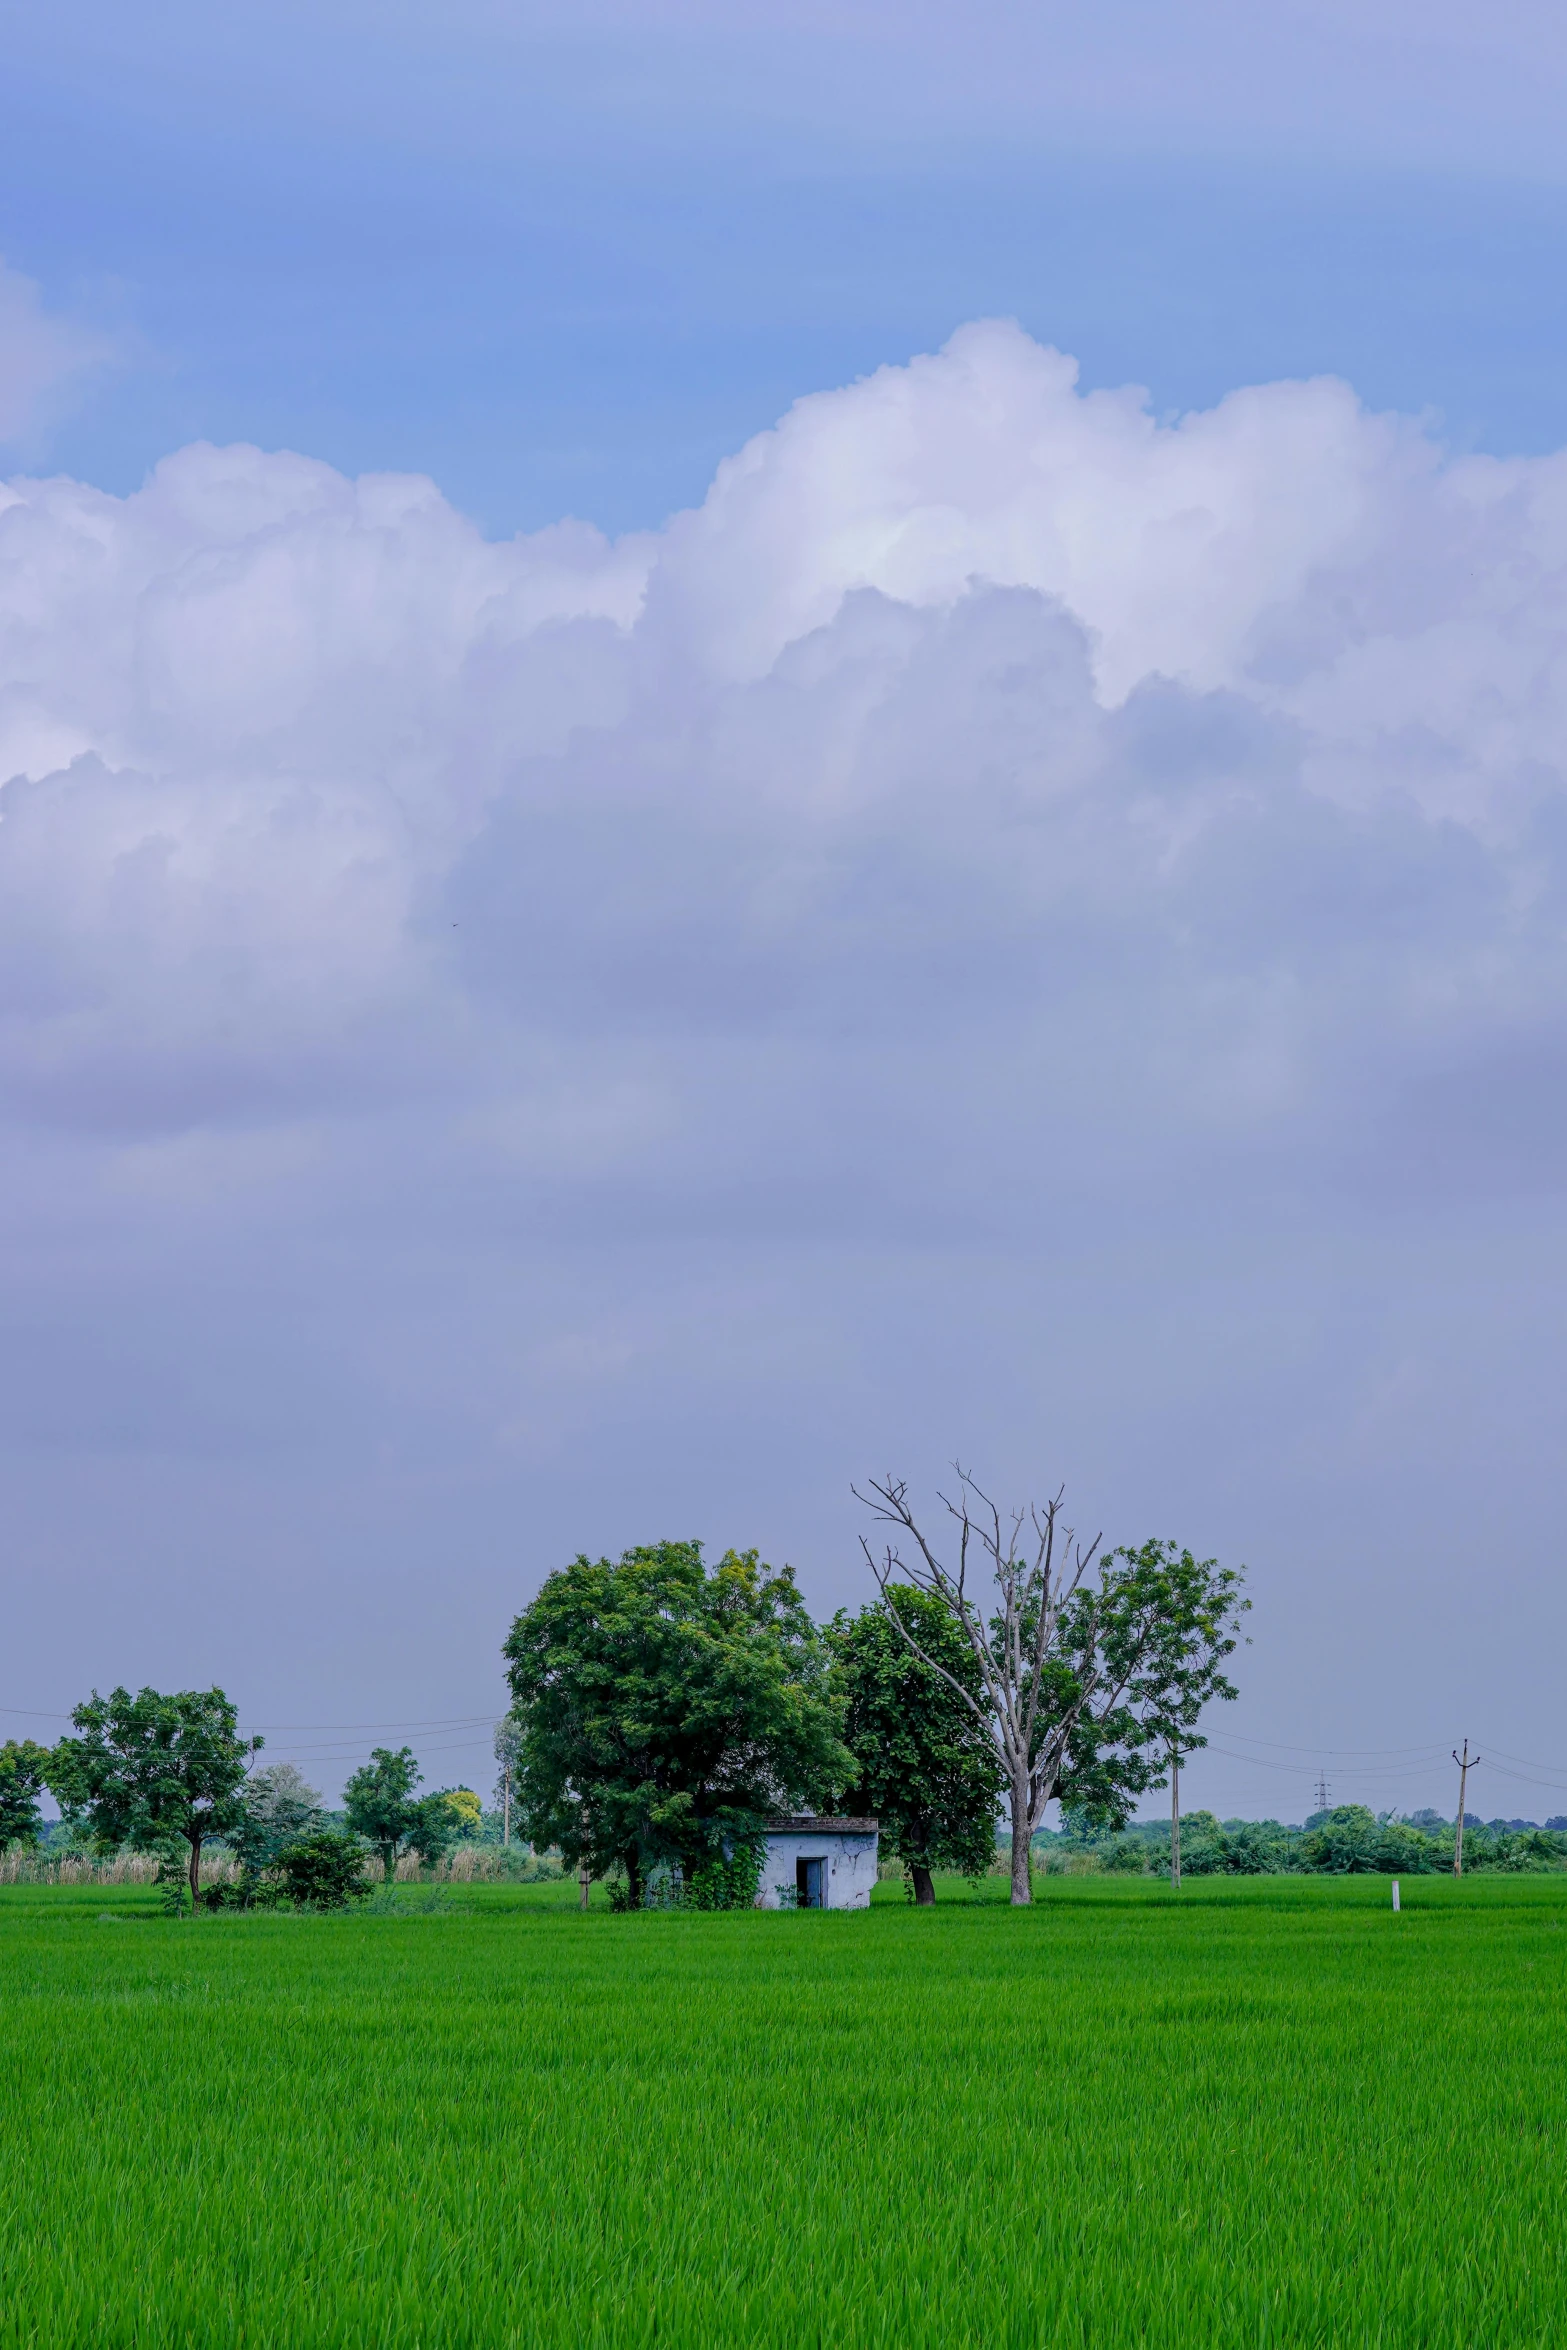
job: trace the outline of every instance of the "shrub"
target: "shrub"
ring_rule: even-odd
[[[363,1869],[364,1850],[356,1838],[341,1831],[326,1829],[295,1840],[277,1854],[273,1868],[280,1891],[299,1908],[320,1911],[339,1909],[368,1895],[371,1889]]]
[[[1479,1865],[1491,1870],[1512,1873],[1554,1871],[1567,1867],[1567,1837],[1533,1828],[1497,1838],[1494,1848]],[[1466,1842],[1466,1866],[1470,1864]]]
[[[651,1863],[635,1889],[624,1870],[614,1870],[606,1881],[611,1910],[620,1914],[636,1909],[736,1910],[753,1907],[760,1887],[764,1845],[762,1836],[736,1835],[727,1851],[721,1850],[684,1862],[670,1856]]]
[[[685,1906],[705,1910],[733,1910],[753,1907],[760,1886],[764,1850],[761,1839],[736,1839],[729,1854],[717,1854],[687,1872],[685,1880]]]
[[[1427,1873],[1437,1864],[1437,1849],[1421,1831],[1396,1818],[1379,1819],[1363,1805],[1345,1805],[1316,1816],[1299,1841],[1299,1866],[1325,1873]]]

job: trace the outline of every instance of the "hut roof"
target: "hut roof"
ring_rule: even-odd
[[[792,1815],[772,1818],[767,1821],[767,1832],[775,1834],[790,1833],[867,1834],[878,1832],[879,1821],[875,1816],[841,1816]]]

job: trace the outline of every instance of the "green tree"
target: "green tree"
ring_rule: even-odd
[[[760,1837],[769,1813],[825,1800],[854,1777],[854,1760],[840,1741],[826,1681],[826,1654],[788,1568],[773,1570],[752,1553],[728,1553],[709,1571],[695,1541],[633,1548],[615,1562],[583,1556],[549,1576],[534,1601],[517,1617],[503,1648],[521,1736],[517,1774],[519,1820],[535,1849],[557,1848],[596,1875],[623,1866],[630,1902],[640,1905],[647,1870],[664,1860],[695,1876]]]
[[[199,1901],[199,1865],[204,1841],[237,1828],[243,1818],[247,1767],[263,1740],[239,1738],[236,1710],[220,1688],[164,1695],[146,1686],[134,1696],[122,1686],[103,1699],[96,1692],[71,1715],[78,1737],[62,1739],[51,1754],[48,1781],[68,1822],[86,1824],[99,1851],[110,1852],[127,1845],[137,1850],[167,1852],[182,1839],[189,1847],[188,1871],[193,1910]]]
[[[1152,1540],[1108,1554],[1098,1590],[1078,1592],[1064,1614],[1060,1653],[1068,1679],[1086,1679],[1096,1670],[1121,1693],[1115,1706],[1085,1709],[1068,1741],[1058,1788],[1061,1800],[1112,1826],[1122,1826],[1137,1795],[1151,1787],[1171,1786],[1171,1879],[1181,1879],[1180,1767],[1190,1754],[1208,1743],[1197,1724],[1207,1705],[1238,1696],[1223,1667],[1239,1642],[1241,1620],[1251,1604],[1242,1594],[1244,1571],[1224,1568],[1171,1541]]]
[[[448,1788],[424,1796],[415,1808],[418,1816],[409,1834],[409,1844],[427,1866],[433,1866],[456,1845],[476,1838],[482,1827],[482,1811],[476,1792],[465,1788]]]
[[[1050,1801],[1060,1796],[1108,1824],[1125,1821],[1133,1797],[1157,1778],[1161,1706],[1174,1710],[1183,1676],[1199,1677],[1206,1638],[1198,1588],[1184,1587],[1164,1544],[1101,1558],[1099,1537],[1081,1544],[1061,1518],[1061,1496],[1005,1514],[960,1467],[954,1495],[941,1497],[954,1533],[941,1548],[917,1523],[901,1479],[872,1480],[862,1500],[895,1534],[879,1560],[864,1546],[883,1595],[915,1654],[938,1671],[987,1730],[1005,1780],[1011,1817],[1012,1901],[1031,1902],[1031,1841]],[[913,1627],[901,1624],[893,1592],[908,1583],[940,1605],[968,1647],[980,1681],[979,1697],[922,1648]],[[1204,1562],[1197,1575],[1221,1575],[1232,1593],[1240,1579]]]
[[[941,1602],[904,1584],[890,1594],[898,1619],[885,1599],[853,1616],[841,1610],[828,1630],[833,1689],[842,1709],[842,1734],[859,1766],[857,1780],[843,1799],[849,1811],[877,1815],[885,1848],[905,1863],[919,1904],[935,1902],[932,1872],[940,1868],[981,1875],[994,1859],[997,1815],[1004,1783],[989,1736],[974,1707],[984,1692],[972,1651]],[[923,1654],[915,1654],[898,1623],[913,1633]]]
[[[350,1777],[343,1793],[347,1823],[380,1854],[386,1883],[394,1881],[398,1858],[429,1830],[424,1806],[412,1793],[423,1777],[412,1750],[405,1745],[395,1752],[384,1748],[372,1749],[370,1760]]]
[[[356,1837],[328,1828],[321,1828],[287,1843],[277,1852],[271,1864],[276,1882],[296,1907],[323,1911],[345,1907],[350,1901],[367,1896],[371,1888],[363,1872],[364,1850]]]
[[[47,1783],[50,1758],[49,1750],[29,1740],[9,1740],[0,1746],[0,1852],[13,1845],[35,1846],[39,1840],[42,1822],[36,1797]]]
[[[252,1774],[245,1787],[243,1816],[228,1838],[231,1848],[248,1874],[255,1875],[271,1865],[282,1848],[324,1825],[319,1792],[310,1786],[295,1764],[284,1761]]]

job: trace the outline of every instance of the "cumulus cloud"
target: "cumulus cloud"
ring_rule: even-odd
[[[619,543],[575,522],[494,545],[420,479],[347,479],[302,457],[193,446],[123,500],[60,479],[0,489],[0,1143],[9,1211],[0,1412],[22,1550],[61,1568],[96,1627],[108,1592],[179,1592],[178,1609],[123,1608],[98,1673],[206,1676],[275,1654],[278,1559],[327,1644],[314,1698],[277,1664],[288,1719],[475,1712],[504,1612],[563,1550],[693,1528],[794,1554],[819,1602],[849,1597],[845,1480],[868,1463],[927,1470],[959,1444],[1007,1480],[1064,1470],[1118,1537],[1171,1529],[1264,1567],[1273,1737],[1294,1676],[1343,1685],[1341,1622],[1372,1593],[1425,1627],[1407,1705],[1482,1653],[1390,1559],[1494,1551],[1498,1463],[1520,1558],[1554,1521],[1563,1021],[1565,460],[1459,460],[1331,380],[1238,391],[1209,413],[1161,422],[1136,392],[1082,395],[1068,359],[988,323],[912,364],[806,400],[722,467],[702,508]],[[431,1639],[408,1657],[379,1595],[396,1568]],[[452,1572],[439,1627],[427,1602],[431,1563],[477,1552],[501,1564]],[[361,1685],[368,1623],[399,1699]],[[1328,1735],[1361,1742],[1369,1680]],[[37,1636],[52,1654],[60,1602],[44,1577]],[[193,1651],[135,1647],[176,1617]]]
[[[504,1106],[485,1131],[590,1136],[595,1154],[679,1148],[744,1160],[778,1141],[833,1159],[850,1102],[914,1141],[944,1058],[1027,1102],[1067,1093],[1119,1129],[1152,1112],[1199,1131],[1352,1142],[1398,1098],[1417,1122],[1476,1075],[1512,1094],[1557,1053],[1567,460],[1447,459],[1417,423],[1367,414],[1335,380],[1240,390],[1210,412],[1160,423],[1137,392],[1080,394],[1071,361],[1004,324],[978,324],[933,356],[808,399],[721,467],[703,507],[618,544],[577,523],[492,545],[422,480],[342,477],[300,457],[189,447],[123,500],[66,481],[13,483],[0,497],[0,1066],[23,1115],[151,1128],[436,1092]]]

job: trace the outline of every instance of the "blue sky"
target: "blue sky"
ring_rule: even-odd
[[[1079,73],[1099,90],[1095,112],[1051,96],[1051,53],[1019,37],[1032,10],[832,12],[858,39],[797,11],[276,10],[35,11],[7,36],[11,126],[0,160],[0,208],[11,265],[118,340],[120,353],[48,438],[48,462],[124,491],[166,450],[196,437],[302,448],[345,469],[423,470],[496,533],[579,513],[613,530],[656,523],[702,495],[715,463],[801,393],[934,346],[964,317],[1005,314],[1077,355],[1088,383],[1145,383],[1159,411],[1207,405],[1236,383],[1341,372],[1371,405],[1437,412],[1452,443],[1501,451],[1550,449],[1563,437],[1562,306],[1554,294],[1567,191],[1548,144],[1528,138],[1527,78],[1502,42],[1489,111],[1465,95],[1471,65],[1392,16],[1375,73],[1350,37],[1314,46],[1305,90],[1287,107],[1278,84],[1300,61],[1214,9],[1188,11],[1183,84],[1168,109],[1139,87],[1126,51],[1184,13],[1125,4],[1100,10],[1084,57],[1081,13],[1045,10],[1042,22],[1077,23]],[[1558,70],[1560,38],[1544,10],[1526,29]],[[953,51],[969,60],[968,86],[943,87]],[[962,23],[989,26],[976,56]]]
[[[1193,1767],[1189,1800],[1300,1818],[1318,1767],[1376,1804],[1444,1801],[1446,1747],[1468,1732],[1511,1755],[1483,1812],[1567,1811],[1555,1663],[1567,1625],[1555,1552],[1567,1239],[1560,1185],[1567,877],[1563,30],[1545,8],[1370,5],[625,6],[39,10],[9,27],[0,214],[0,1118],[11,1248],[0,1270],[0,1433],[12,1533],[8,1704],[46,1725],[96,1681],[223,1682],[328,1784],[369,1722],[420,1725],[432,1778],[481,1777],[505,1623],[559,1558],[674,1533],[792,1558],[819,1610],[869,1596],[848,1482],[890,1469],[930,1493],[954,1451],[1007,1493],[1060,1482],[1113,1541],[1165,1532],[1252,1568],[1256,1632],[1222,1750]]]

